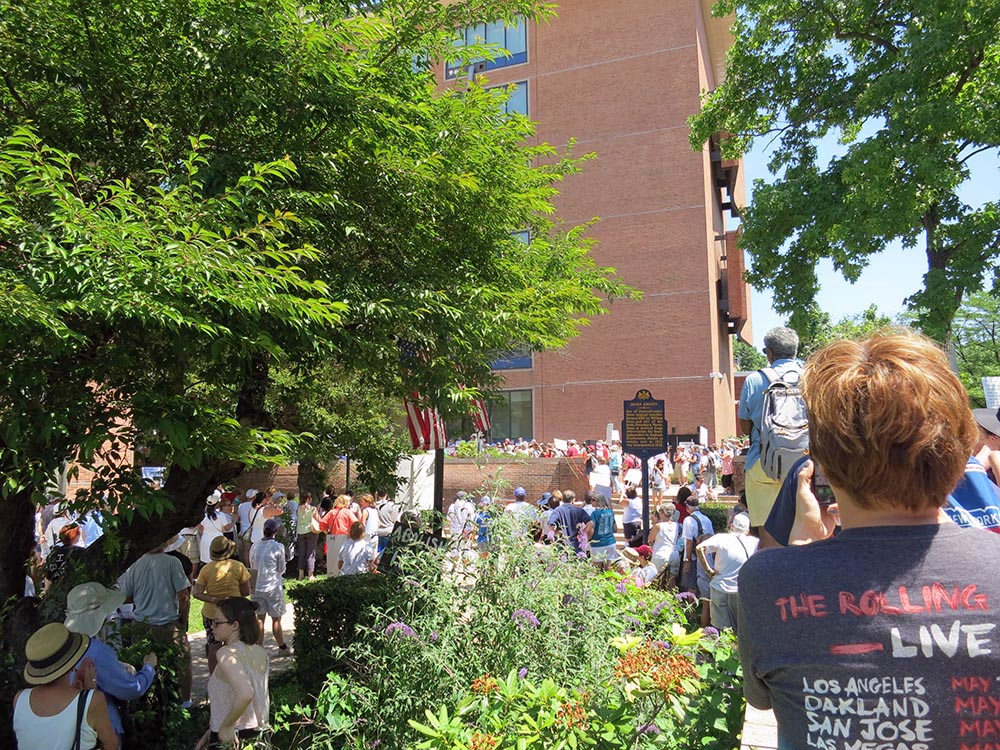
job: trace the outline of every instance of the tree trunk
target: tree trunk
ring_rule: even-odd
[[[34,521],[36,508],[31,495],[31,490],[27,489],[7,496],[4,502],[4,523],[0,524],[0,601],[5,601],[11,596],[21,597],[24,593],[27,564],[31,556],[34,543]]]
[[[308,491],[317,502],[322,496],[327,482],[327,469],[312,458],[306,458],[298,461],[298,475],[297,482],[300,495]]]
[[[205,500],[219,484],[227,482],[242,473],[245,464],[237,462],[216,462],[188,470],[182,469],[175,465],[170,467],[164,489],[173,503],[173,508],[166,510],[160,515],[152,515],[148,519],[136,514],[130,523],[121,529],[121,535],[128,543],[124,564],[128,565],[153,548],[161,544],[185,527],[197,525],[204,518]]]

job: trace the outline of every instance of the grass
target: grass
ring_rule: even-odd
[[[204,604],[201,600],[191,597],[190,602],[190,607],[188,621],[188,634],[195,633],[204,630],[202,615]]]

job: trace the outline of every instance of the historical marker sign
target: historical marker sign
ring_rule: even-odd
[[[665,401],[653,398],[649,390],[641,389],[634,398],[623,402],[623,416],[621,434],[623,450],[642,458],[642,497],[643,539],[648,540],[650,531],[649,474],[648,459],[667,450],[667,424],[665,418]]]
[[[622,440],[623,450],[643,458],[649,458],[665,451],[667,447],[667,425],[665,419],[665,400],[654,399],[649,390],[639,390],[634,398],[623,402]]]

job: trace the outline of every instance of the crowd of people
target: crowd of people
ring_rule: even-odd
[[[957,746],[959,737],[978,732],[975,706],[963,698],[962,685],[999,667],[991,602],[999,593],[990,571],[1000,540],[986,531],[1000,531],[1000,410],[968,408],[966,393],[937,346],[910,331],[880,332],[863,341],[838,342],[818,352],[804,365],[795,358],[797,340],[789,329],[774,329],[764,338],[770,366],[746,381],[739,411],[750,442],[725,441],[718,446],[683,446],[649,460],[649,530],[643,527],[644,504],[635,478],[642,465],[616,442],[567,443],[566,455],[585,455],[591,487],[583,496],[554,488],[531,497],[519,486],[508,499],[457,493],[445,516],[451,558],[462,562],[503,552],[502,544],[554,545],[602,570],[615,569],[639,586],[675,587],[701,602],[700,623],[737,633],[748,702],[776,713],[780,746],[826,746],[827,707],[811,698],[824,691],[852,691],[858,706],[878,701],[887,684],[904,700],[877,726],[845,725],[850,741],[899,740],[893,747]],[[279,652],[289,652],[281,627],[285,578],[293,559],[299,578],[377,572],[398,533],[419,526],[419,517],[382,493],[285,496],[272,487],[262,492],[220,489],[207,498],[203,520],[137,559],[112,590],[92,581],[70,591],[65,622],[44,626],[27,641],[26,688],[14,701],[14,725],[23,748],[82,732],[84,746],[118,747],[123,731],[114,702],[140,696],[156,678],[157,655],[149,653],[139,671],[117,662],[109,622],[126,617],[155,641],[186,648],[187,607],[191,596],[204,602],[211,716],[204,746],[224,748],[267,729],[269,663],[262,646],[267,616]],[[90,518],[73,519],[60,505],[39,513],[39,549],[48,581],[56,581],[77,548],[91,541]],[[786,444],[777,460],[768,433],[769,392],[780,379],[784,398],[801,398],[808,411],[808,453]],[[717,529],[701,505],[732,484],[733,455],[747,450],[746,496],[729,508],[725,529]],[[544,456],[553,446],[516,441],[510,449]],[[183,698],[190,699],[190,675],[180,675]]]

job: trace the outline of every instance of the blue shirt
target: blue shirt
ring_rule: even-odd
[[[948,497],[948,504],[942,508],[955,524],[965,527],[976,526],[1000,533],[1000,489],[989,480],[983,467],[976,458],[970,457],[966,465],[965,472],[953,491]],[[799,470],[808,457],[804,457],[795,463],[784,479],[764,527],[779,544],[787,546],[795,515],[797,484]],[[839,533],[841,527],[837,526],[834,533]]]
[[[579,542],[577,537],[579,524],[586,525],[591,522],[591,517],[581,508],[571,504],[564,503],[551,512],[547,520],[548,525],[560,528],[566,541],[570,543],[575,550],[579,551]]]
[[[741,392],[738,410],[738,418],[742,420],[749,420],[753,422],[750,437],[750,443],[746,458],[745,469],[748,472],[759,459],[760,447],[760,426],[762,421],[763,397],[769,383],[767,379],[762,372],[758,370],[746,376]],[[785,359],[777,360],[769,366],[780,376],[791,371],[801,371],[801,363],[796,359]]]
[[[595,547],[604,547],[615,543],[615,514],[610,508],[596,508],[591,515],[591,519],[594,524],[594,533],[590,544]]]
[[[136,700],[147,691],[155,677],[155,668],[145,663],[142,668],[133,675],[119,659],[114,649],[95,638],[91,638],[90,643],[83,657],[93,659],[97,673],[97,687],[106,694],[122,701]],[[115,701],[109,700],[107,704],[111,723],[116,732],[121,736],[124,732],[122,720]]]

